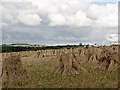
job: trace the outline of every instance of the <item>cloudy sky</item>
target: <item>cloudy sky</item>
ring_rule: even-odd
[[[0,38],[2,38],[2,43],[36,43],[50,45],[72,44],[86,43],[93,44],[95,43],[100,44],[106,44],[112,42],[117,42],[118,38],[118,2],[107,2],[109,1],[103,2],[94,2],[95,0],[91,1],[91,0],[80,0],[29,0],[29,2],[24,0],[18,1],[20,2],[15,2],[15,0],[12,0],[14,2],[10,2],[11,0],[4,0],[4,2],[0,3],[0,8],[2,11],[2,17],[0,17],[0,27],[2,31],[2,35]]]

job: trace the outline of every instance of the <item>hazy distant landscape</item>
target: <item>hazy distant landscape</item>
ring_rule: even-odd
[[[96,45],[92,45],[79,43],[78,45],[60,45],[52,46],[48,45],[50,46],[45,45],[35,44],[5,44],[1,45],[2,49],[2,52],[13,52],[26,51],[34,51],[41,50],[52,49],[56,49],[69,48],[83,47],[90,47],[99,46],[95,44]]]

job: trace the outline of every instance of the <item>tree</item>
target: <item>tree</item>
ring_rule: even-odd
[[[82,46],[82,43],[79,43],[79,46]]]

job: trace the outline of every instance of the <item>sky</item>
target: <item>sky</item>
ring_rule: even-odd
[[[118,40],[118,0],[114,0],[114,2],[112,2],[113,0],[104,0],[99,1],[91,0],[80,0],[18,0],[17,2],[14,0],[5,0],[0,3],[0,6],[2,17],[0,17],[0,28],[2,32],[1,33],[2,35],[0,36],[2,44],[3,43],[33,43],[49,45],[55,45],[76,44],[82,43],[87,44],[96,44],[94,43],[101,44],[107,44],[111,42],[117,42]]]

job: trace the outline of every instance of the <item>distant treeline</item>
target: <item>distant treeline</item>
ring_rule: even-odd
[[[2,45],[2,52],[13,52],[26,51],[34,51],[41,50],[54,49],[68,48],[82,47],[84,47],[84,45],[72,45],[58,46],[52,46],[38,47],[25,47],[15,46],[17,47],[14,46]]]

